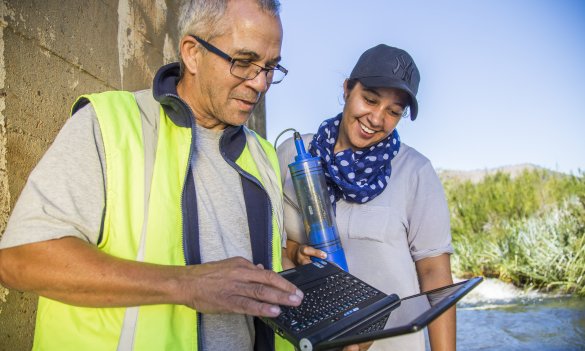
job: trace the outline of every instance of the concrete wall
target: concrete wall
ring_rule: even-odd
[[[176,25],[181,5],[185,1],[159,0],[0,0],[0,237],[4,231],[9,214],[31,171],[53,140],[67,118],[71,104],[81,94],[115,89],[136,90],[150,87],[151,81],[159,65],[177,60],[176,49],[179,40]],[[36,295],[7,290],[0,285],[0,350],[30,350],[32,343],[36,303]],[[265,136],[264,109],[262,103],[257,115],[248,124]]]

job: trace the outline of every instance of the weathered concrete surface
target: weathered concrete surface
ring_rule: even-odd
[[[176,25],[181,7],[186,0],[175,1],[167,0],[0,0],[0,238],[4,231],[10,211],[23,188],[29,173],[52,142],[68,116],[71,105],[80,94],[116,89],[133,90],[148,88],[157,69],[163,64],[177,60],[178,31]],[[8,290],[0,286],[0,350],[31,350],[37,296]],[[265,136],[264,109],[263,104],[249,125]]]
[[[8,178],[6,156],[6,120],[4,111],[6,103],[6,97],[5,84],[6,74],[4,58],[4,33],[7,23],[4,18],[4,15],[7,11],[6,4],[2,1],[0,1],[0,35],[0,238],[5,228],[10,209],[10,195],[8,187]],[[0,285],[0,319],[3,313],[7,315],[7,306],[12,306],[14,303],[8,303],[7,299],[9,295],[9,290]],[[0,350],[6,349],[4,345],[10,343],[1,336],[0,337]],[[0,321],[0,325],[1,331],[8,327]],[[0,331],[0,335],[4,333]]]
[[[5,228],[7,219],[10,209],[10,194],[8,188],[8,180],[6,160],[6,139],[5,108],[5,98],[6,94],[5,87],[5,79],[4,46],[4,30],[7,24],[2,16],[0,16],[0,237]],[[0,285],[0,304],[2,303],[7,292]],[[6,12],[5,5],[4,3],[0,1],[0,14]],[[0,306],[0,313],[2,311]]]

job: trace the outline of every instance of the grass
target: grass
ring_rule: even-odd
[[[581,174],[576,176],[559,174],[543,170],[532,170],[512,179],[508,174],[500,173],[487,177],[479,183],[459,182],[454,180],[444,181],[445,188],[451,212],[454,253],[452,260],[454,273],[458,276],[480,275],[498,278],[518,286],[585,296],[585,177]]]

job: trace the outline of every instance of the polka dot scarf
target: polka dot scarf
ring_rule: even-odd
[[[341,113],[335,117],[324,121],[310,143],[309,152],[314,156],[321,158],[324,169],[331,201],[334,207],[337,201],[341,198],[351,202],[360,203],[365,203],[373,199],[381,193],[389,182],[391,173],[391,161],[398,153],[400,146],[400,139],[396,129],[386,138],[382,140],[377,144],[365,149],[354,151],[350,148],[334,154],[334,147],[337,140],[342,115]]]

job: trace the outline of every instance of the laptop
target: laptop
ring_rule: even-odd
[[[385,294],[330,262],[323,260],[317,260],[311,263],[278,273],[302,290],[305,296],[301,305],[297,307],[281,306],[281,314],[274,318],[263,317],[262,320],[278,334],[285,338],[301,351],[326,350],[340,348],[344,346],[401,335],[422,330],[432,321],[452,306],[482,281],[483,277],[477,277],[423,293],[401,298],[395,294]]]

